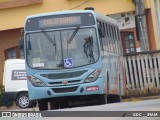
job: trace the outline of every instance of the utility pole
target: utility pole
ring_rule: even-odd
[[[140,42],[140,45],[141,51],[148,51],[149,49],[148,40],[148,36],[146,22],[145,11],[144,4],[144,0],[133,0],[133,1],[135,5],[135,10],[136,14],[135,16],[136,22],[135,20],[136,24],[136,27],[137,37]]]

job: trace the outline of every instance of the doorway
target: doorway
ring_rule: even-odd
[[[132,53],[136,52],[135,41],[134,36],[134,32],[121,32],[121,36],[123,48],[123,52],[126,54],[127,53]]]

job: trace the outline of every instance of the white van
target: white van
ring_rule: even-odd
[[[25,66],[25,60],[23,59],[9,59],[5,61],[4,67],[3,80],[3,84],[5,92],[5,98],[15,100],[17,106],[19,106],[21,108],[28,108],[34,106],[32,105],[36,105],[35,102],[29,100],[28,94],[27,81]]]

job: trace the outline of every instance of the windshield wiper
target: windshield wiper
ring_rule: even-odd
[[[68,43],[69,45],[77,33],[80,28],[79,25],[74,31],[70,38],[69,38]]]
[[[55,34],[54,37],[54,41],[43,29],[42,32],[46,37],[52,44],[53,45],[55,46],[55,54],[56,52],[56,45]]]

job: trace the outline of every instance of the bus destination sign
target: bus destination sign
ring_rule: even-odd
[[[75,16],[63,17],[65,16],[56,18],[40,19],[39,22],[39,26],[40,28],[53,27],[60,26],[73,25],[77,25],[81,24],[81,17],[79,16]]]
[[[75,14],[64,14],[56,15],[52,15],[37,17],[33,17],[28,19],[26,23],[25,30],[28,31],[40,30],[49,29],[55,29],[64,28],[73,27],[84,26],[88,26],[95,25],[95,21],[94,16],[90,13],[77,13]]]

